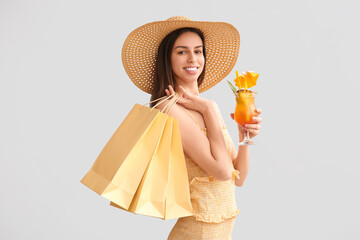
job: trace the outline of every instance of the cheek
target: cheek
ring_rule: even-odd
[[[171,65],[173,70],[177,68],[179,64],[178,58],[172,55],[171,58]]]
[[[176,61],[172,61],[171,64],[171,66],[173,73],[176,73],[178,68],[178,63]]]
[[[202,65],[204,65],[205,60],[204,55],[200,55],[202,56],[199,56],[198,61],[201,62]]]
[[[203,69],[204,67],[205,61],[204,57],[202,57],[199,59],[199,63],[201,63]]]

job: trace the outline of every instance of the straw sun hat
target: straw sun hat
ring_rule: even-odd
[[[204,33],[206,49],[206,60],[205,79],[199,87],[199,93],[209,89],[215,85],[228,75],[234,66],[238,57],[240,41],[240,37],[237,29],[230,24],[222,22],[211,22],[193,21],[186,17],[175,16],[164,21],[159,21],[148,23],[132,31],[126,39],[122,49],[122,61],[125,69],[128,75],[135,85],[142,90],[151,94],[153,86],[153,76],[156,56],[158,48],[162,40],[171,32],[180,28],[190,27],[199,29]]]

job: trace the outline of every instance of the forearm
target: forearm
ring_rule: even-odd
[[[239,146],[237,155],[233,162],[234,168],[238,170],[240,178],[235,180],[235,184],[238,186],[242,186],[244,183],[247,177],[249,168],[249,148],[246,144],[246,146]]]
[[[226,168],[222,168],[227,171],[226,175],[227,174],[231,176],[231,171],[232,167],[227,150],[222,128],[220,124],[217,115],[216,110],[210,102],[202,112],[202,114],[206,125],[207,131],[207,135],[210,145],[211,152],[215,160],[221,163]]]

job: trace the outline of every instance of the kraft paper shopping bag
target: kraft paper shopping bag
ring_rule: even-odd
[[[167,116],[159,110],[136,104],[108,142],[103,149],[90,170],[81,181],[82,183],[102,196],[116,203],[126,209],[128,208],[138,187],[150,160],[159,141],[166,122]]]
[[[128,211],[135,213],[140,214],[162,218],[165,216],[165,197],[167,189],[168,181],[170,150],[173,117],[168,117],[160,140],[146,170],[141,182],[130,206]],[[117,206],[112,203],[111,204],[113,206]]]
[[[168,116],[161,138],[142,180],[131,204],[128,211],[139,214],[161,218],[165,220],[193,215],[193,212],[190,199],[190,193],[185,159],[181,142],[181,138],[177,119]],[[118,208],[125,209],[111,201],[110,205]]]
[[[172,134],[172,138],[170,149],[170,154],[168,180],[168,186],[166,194],[166,200],[165,219],[169,219],[176,218],[179,216],[189,216],[193,215],[193,210],[191,205],[187,171],[185,159],[181,141],[181,138],[179,126],[177,119],[174,118],[173,123]]]
[[[102,196],[110,200],[111,205],[134,213],[167,219],[188,216],[192,215],[192,211],[186,166],[178,123],[176,119],[167,114],[180,97],[176,95],[165,98],[165,100],[171,98],[168,103],[161,111],[155,108],[149,108],[139,105],[135,106],[103,149],[90,171],[86,175],[81,182]]]
[[[164,219],[168,219],[189,216],[193,214],[192,208],[190,200],[190,195],[186,165],[182,147],[179,126],[176,118],[168,116],[161,138],[151,159],[141,182],[132,202],[127,210],[134,213],[156,217]],[[112,201],[109,205],[123,209],[123,208]],[[166,112],[171,110],[171,104]],[[173,99],[174,103],[178,100]]]

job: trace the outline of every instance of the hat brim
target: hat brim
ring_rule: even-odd
[[[207,90],[215,85],[228,75],[235,65],[239,53],[240,39],[240,35],[236,28],[230,24],[223,22],[206,22],[186,20],[168,21],[158,21],[146,24],[132,31],[126,39],[122,49],[122,61],[126,72],[135,85],[144,91],[151,94],[153,86],[153,78],[155,63],[155,59],[158,48],[161,42],[168,34],[177,29],[188,27],[200,29],[203,33],[205,38],[206,52],[206,60],[205,79],[199,87],[199,93]]]

